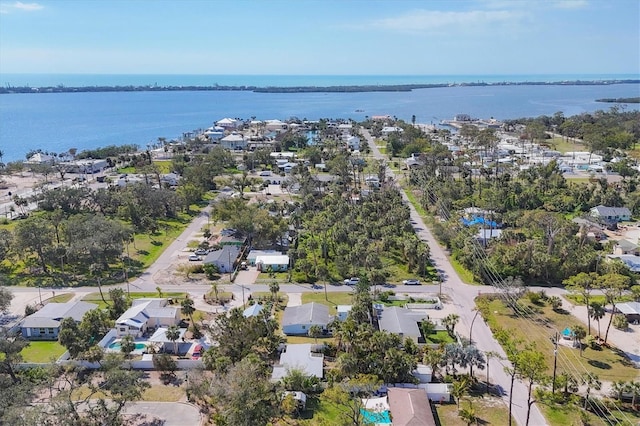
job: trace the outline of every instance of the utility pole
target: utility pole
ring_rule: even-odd
[[[556,394],[555,393],[556,377],[557,364],[558,342],[558,333],[556,330],[553,342],[554,344],[554,365],[553,369],[552,388],[552,395]]]

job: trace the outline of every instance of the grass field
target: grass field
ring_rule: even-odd
[[[435,334],[430,334],[427,338],[427,343],[440,344],[454,343],[457,341],[449,335],[447,331],[439,330],[434,333]]]
[[[57,360],[60,356],[66,352],[66,349],[56,341],[32,341],[29,346],[25,347],[21,352],[24,362],[31,363],[48,363]]]
[[[543,141],[548,145],[554,150],[558,151],[562,153],[571,152],[585,151],[587,149],[585,145],[574,141],[556,137]]]
[[[83,297],[83,301],[89,302],[97,304],[100,309],[106,309],[110,300],[108,289],[104,289],[103,294],[107,303],[103,302],[99,292],[90,293]],[[181,292],[162,292],[162,298],[169,298],[173,299],[175,304],[179,305],[180,301],[184,299],[187,295],[187,293]],[[161,296],[156,292],[130,292],[130,299],[149,298],[157,298]]]
[[[325,292],[320,292],[316,293],[302,293],[302,304],[314,302],[324,304],[329,306],[329,315],[335,315],[337,311],[336,309],[337,305],[348,305],[352,304],[352,294],[349,292],[331,292],[327,293],[328,301],[325,297]]]
[[[581,295],[571,294],[567,294],[563,296],[573,304],[576,305],[585,305],[584,300]],[[592,295],[589,299],[591,303],[597,302],[604,306],[606,300],[604,295]],[[635,300],[631,295],[623,295],[617,303],[621,303]]]
[[[562,313],[554,312],[549,306],[532,306],[541,312],[534,323],[514,314],[511,308],[506,307],[501,300],[494,300],[487,303],[485,298],[478,299],[478,305],[491,329],[495,330],[499,327],[509,331],[514,338],[519,339],[532,345],[544,354],[547,365],[547,373],[552,374],[554,357],[553,352],[553,346],[550,340],[556,331],[561,331],[566,327],[571,327],[575,325],[583,325],[579,320],[568,313]],[[581,356],[577,348],[559,345],[558,350],[558,372],[566,371],[574,374],[577,368],[581,373],[587,371],[598,376],[601,381],[628,380],[629,377],[637,377],[639,371],[634,369],[624,355],[614,348],[608,348],[604,347],[598,350],[585,348]],[[521,299],[524,304],[529,302]]]
[[[478,420],[476,424],[501,426],[508,424],[508,408],[500,398],[483,396],[481,397],[463,397],[460,403],[460,409],[464,408],[468,408],[470,402],[475,412]],[[456,403],[450,404],[434,404],[440,425],[447,426],[466,426],[467,424],[458,415],[458,408]]]
[[[46,302],[51,303],[65,303],[71,300],[75,295],[75,293],[67,293],[63,294],[60,294],[50,298],[46,299]]]

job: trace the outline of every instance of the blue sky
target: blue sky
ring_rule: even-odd
[[[0,0],[0,73],[197,74],[400,74],[405,75],[498,74],[587,74],[640,73],[640,0],[487,0],[413,1],[340,0],[208,1],[173,0],[169,1],[102,0],[10,1]]]

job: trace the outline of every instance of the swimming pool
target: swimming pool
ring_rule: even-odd
[[[109,349],[117,350],[121,350],[121,348],[120,341],[115,341],[108,346]],[[142,350],[146,348],[146,344],[144,343],[140,343],[136,342],[135,345],[135,350]]]

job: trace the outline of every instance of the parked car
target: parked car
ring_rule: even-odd
[[[207,250],[203,249],[197,249],[194,253],[196,254],[194,255],[198,255],[200,256],[205,255],[207,254]]]
[[[352,278],[345,279],[344,282],[345,285],[355,285],[359,283],[360,279],[356,277],[350,277]]]
[[[194,349],[192,355],[192,360],[197,360],[201,358],[203,349],[202,345],[197,345]]]
[[[189,257],[189,261],[200,261],[201,259],[201,257],[197,255],[190,255]]]
[[[408,279],[403,281],[403,285],[420,285],[420,281],[416,279]]]

